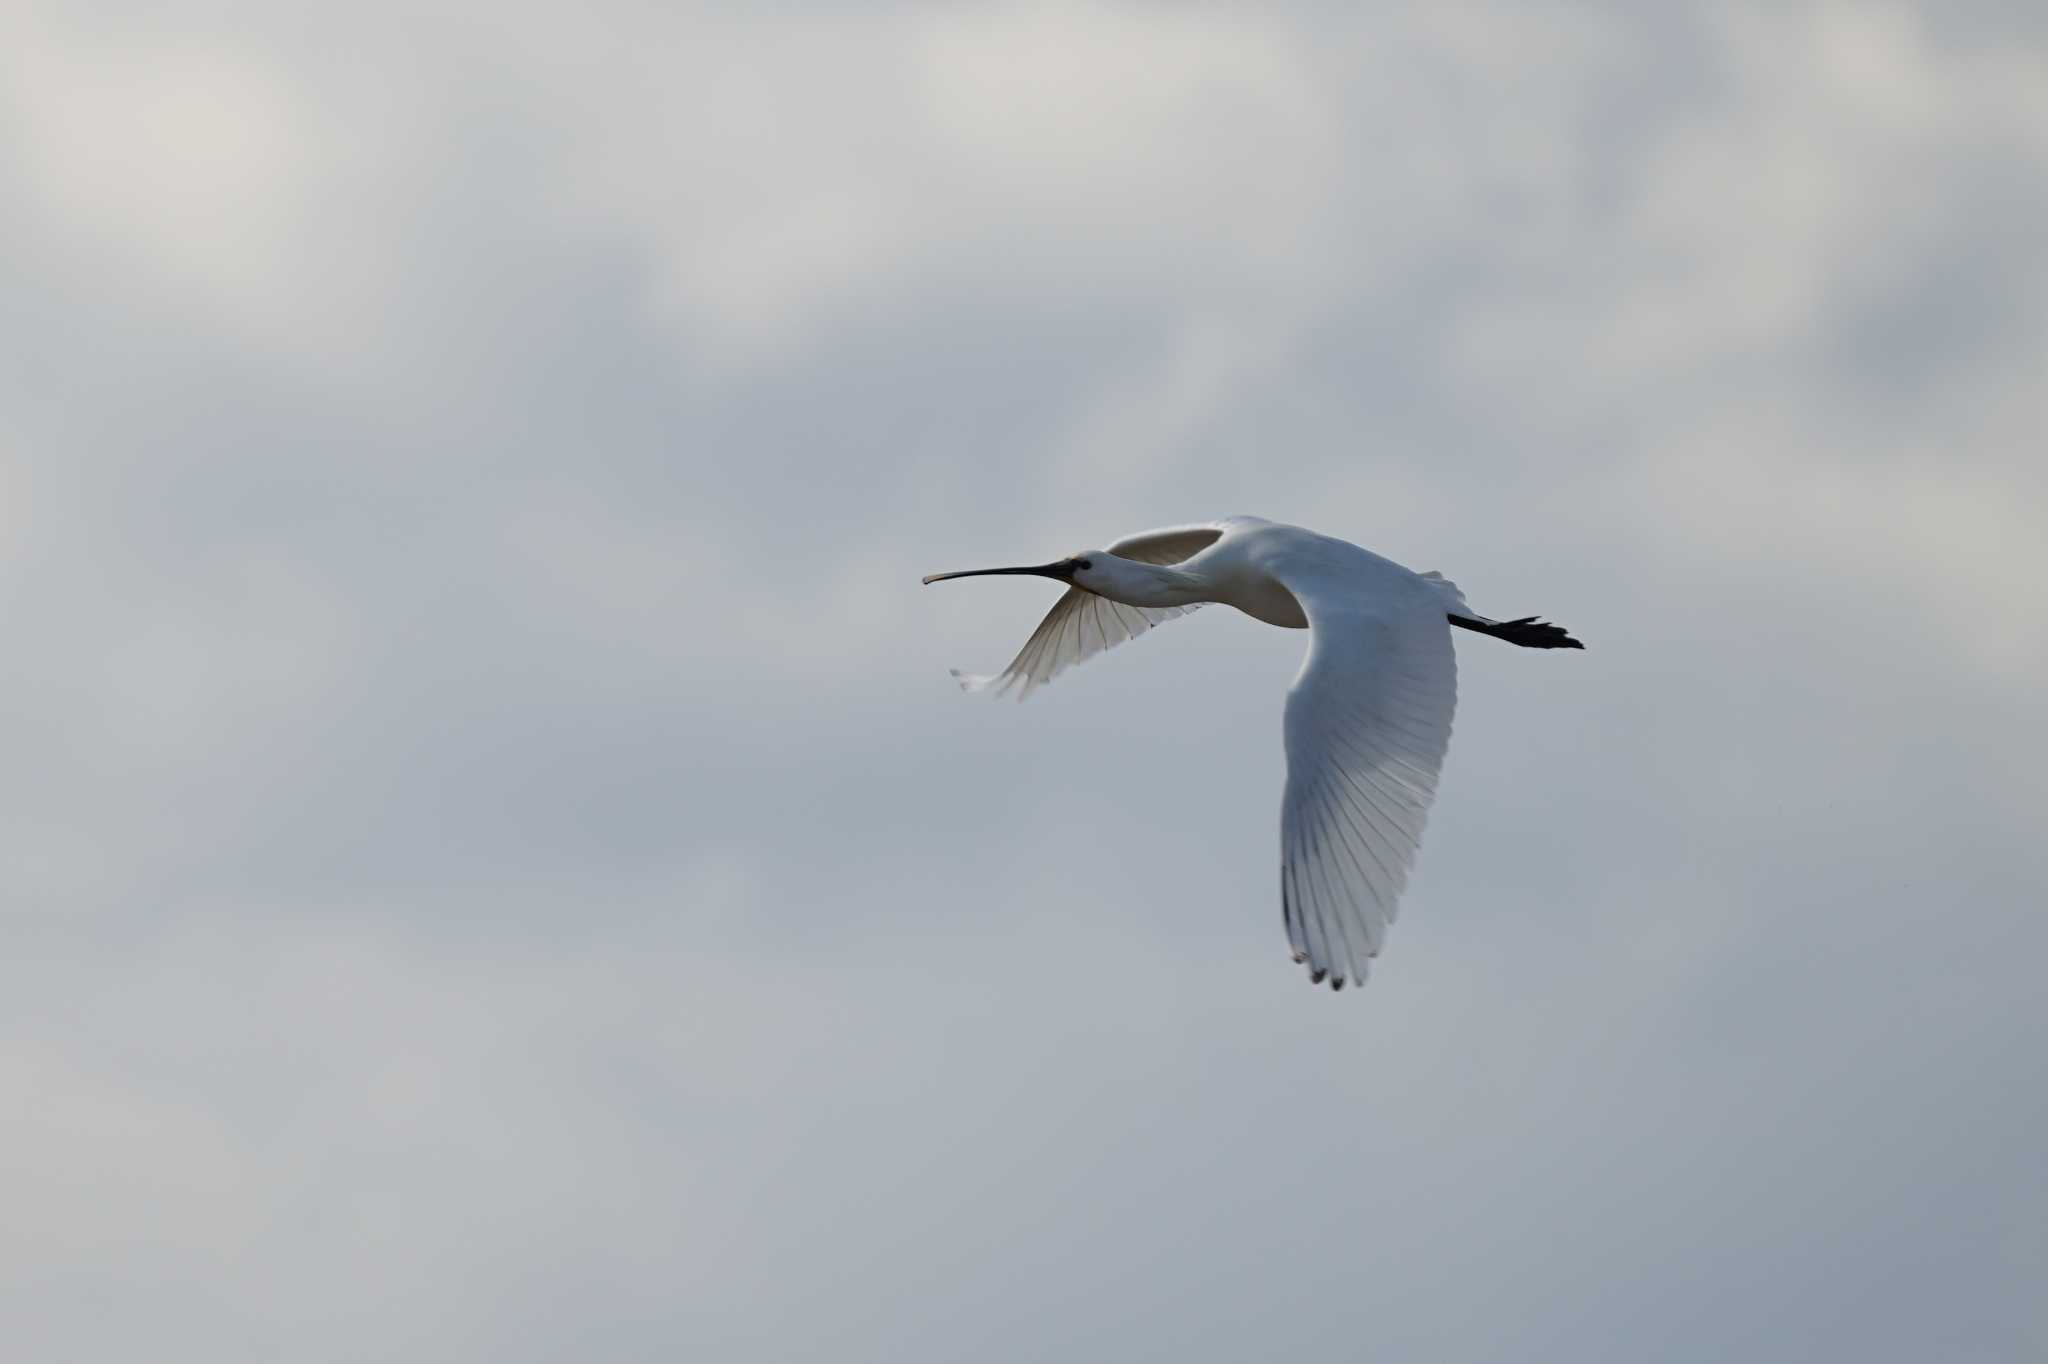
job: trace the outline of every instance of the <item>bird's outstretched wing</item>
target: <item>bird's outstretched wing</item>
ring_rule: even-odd
[[[1378,954],[1414,857],[1450,736],[1456,689],[1455,656],[1441,599],[1427,586],[1390,594],[1349,590],[1340,578],[1320,572],[1291,574],[1280,564],[1275,573],[1301,602],[1313,633],[1311,647],[1286,703],[1285,738],[1288,772],[1282,812],[1282,898],[1286,927],[1295,958],[1309,965],[1312,980],[1338,987],[1364,979],[1370,958]]]
[[[1012,662],[999,674],[984,676],[953,670],[952,675],[969,691],[991,690],[1000,695],[1016,687],[1019,701],[1069,667],[1148,631],[1154,625],[1194,611],[1199,606],[1142,608],[1124,605],[1077,588],[1069,588],[1050,610]],[[1138,533],[1107,546],[1109,552],[1123,558],[1154,564],[1171,564],[1183,561],[1218,541],[1227,527],[1213,524],[1176,527]]]

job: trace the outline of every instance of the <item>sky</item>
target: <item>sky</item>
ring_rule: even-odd
[[[2025,1362],[2048,1356],[2047,724],[2048,576],[2048,9],[2024,4],[1623,4],[259,5],[0,4],[0,911],[0,1315],[21,1358],[75,1361],[1238,1361],[1275,1359]],[[1029,578],[919,587],[924,572],[1047,559],[1142,529],[1240,513],[1309,525],[1458,581],[1479,612],[1560,620],[1588,651],[1543,654],[1462,637],[1458,727],[1402,917],[1364,990],[1313,991],[1287,957],[1275,884],[1281,705],[1304,641],[1216,608],[1162,628],[1016,705],[959,694],[946,669],[999,667],[1051,594]]]

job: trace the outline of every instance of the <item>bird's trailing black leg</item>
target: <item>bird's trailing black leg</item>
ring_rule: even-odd
[[[1485,621],[1450,613],[1447,618],[1452,625],[1502,639],[1522,647],[1545,649],[1564,648],[1583,649],[1584,645],[1569,635],[1562,627],[1541,621],[1534,616],[1505,622]]]

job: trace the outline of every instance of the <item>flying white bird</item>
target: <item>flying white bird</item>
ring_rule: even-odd
[[[1584,648],[1561,628],[1532,617],[1500,622],[1472,613],[1457,586],[1435,572],[1419,574],[1349,543],[1292,526],[1240,515],[1209,524],[1148,531],[1044,565],[934,574],[923,583],[983,575],[1036,575],[1064,582],[1069,586],[1005,671],[989,678],[953,672],[968,691],[1017,689],[1020,700],[1070,666],[1209,602],[1228,604],[1271,626],[1312,629],[1310,648],[1287,698],[1284,731],[1288,776],[1282,804],[1281,893],[1284,920],[1295,961],[1307,963],[1313,983],[1361,981],[1381,947],[1420,839],[1451,731],[1456,677],[1451,625],[1531,648]]]

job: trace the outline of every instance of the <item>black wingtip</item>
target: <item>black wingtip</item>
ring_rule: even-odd
[[[1585,646],[1560,627],[1533,616],[1505,622],[1485,622],[1472,618],[1451,614],[1448,618],[1451,624],[1507,641],[1522,647],[1545,649],[1571,648],[1584,650]]]

